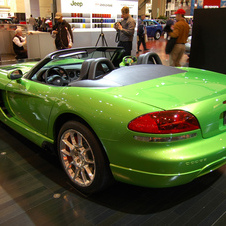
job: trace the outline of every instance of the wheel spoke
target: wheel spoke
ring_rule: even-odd
[[[84,168],[81,170],[81,174],[82,178],[84,184],[86,184],[90,181],[87,180]]]
[[[87,164],[95,164],[95,162],[93,158],[89,158],[88,156],[85,156],[84,159]]]
[[[62,149],[61,151],[64,155],[68,156],[72,156],[70,155],[72,154],[65,149]]]
[[[94,160],[87,158],[85,158],[85,162],[88,164],[95,164]]]
[[[67,172],[69,169],[70,171],[70,169],[74,162],[72,161],[73,162],[68,162],[68,163],[67,167],[65,164]]]
[[[74,133],[70,132],[70,138],[73,146],[74,145],[76,147],[77,147],[77,143],[75,139]]]
[[[83,141],[83,139],[81,135],[79,134],[77,134],[77,144],[79,148],[83,147],[82,139]]]
[[[85,167],[84,165],[84,168],[86,171],[90,179],[93,180],[94,176],[89,167],[88,166],[87,164]]]
[[[85,150],[84,146],[80,153],[85,157],[86,156],[88,151],[91,151],[90,147],[87,147]]]
[[[63,143],[67,146],[68,146],[70,150],[71,152],[74,148],[74,145],[70,143],[67,139],[62,139]]]
[[[88,148],[83,150],[81,154],[83,155],[84,159],[87,164],[95,164],[94,157],[92,155],[90,147],[88,147]],[[89,153],[88,152],[90,152],[90,156]]]
[[[80,169],[78,168],[77,167],[74,173],[73,180],[75,180],[79,175]]]

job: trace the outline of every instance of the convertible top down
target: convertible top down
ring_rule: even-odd
[[[153,187],[166,187],[179,185],[187,183],[226,164],[226,75],[199,69],[189,68],[175,68],[162,65],[159,56],[154,53],[147,53],[142,55],[137,59],[129,56],[123,58],[123,49],[116,47],[89,47],[83,48],[64,50],[52,53],[38,63],[28,62],[0,67],[0,120],[7,125],[40,146],[51,148],[58,153],[62,166],[75,188],[84,193],[94,193],[100,191],[108,186],[115,180],[142,186]],[[130,66],[119,67],[121,61]]]
[[[73,82],[69,83],[69,86],[78,87],[114,87],[130,85],[158,78],[184,72],[186,72],[182,70],[177,68],[169,67],[161,65],[149,64],[143,64],[139,65],[136,65],[136,67],[125,67],[115,70],[112,71],[100,79],[95,79],[89,80],[91,79],[83,80],[77,80]],[[151,75],[150,73],[151,70]]]

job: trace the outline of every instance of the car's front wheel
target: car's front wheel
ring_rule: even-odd
[[[161,35],[160,31],[156,31],[154,38],[155,40],[159,40],[161,36]]]
[[[112,174],[111,174],[108,160],[100,143],[96,137],[91,130],[81,123],[76,121],[69,121],[63,125],[59,133],[58,138],[58,151],[61,162],[66,173],[70,179],[75,188],[82,192],[87,194],[91,194],[99,191],[107,187],[113,180]]]

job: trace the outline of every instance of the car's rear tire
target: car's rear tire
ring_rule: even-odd
[[[161,35],[160,31],[156,31],[154,38],[155,40],[159,40],[161,36]]]
[[[70,179],[74,187],[81,192],[87,194],[91,194],[102,190],[112,183],[113,179],[109,166],[109,162],[99,141],[96,137],[91,130],[81,123],[76,121],[67,121],[62,127],[58,135],[58,152],[60,160],[65,171],[67,175]]]

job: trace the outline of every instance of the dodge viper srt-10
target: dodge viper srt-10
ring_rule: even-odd
[[[122,60],[123,49],[115,47],[90,47],[57,51],[50,54],[39,62],[24,62],[12,65],[0,66],[0,120],[5,124],[43,148],[50,148],[58,154],[64,170],[77,190],[89,194],[102,190],[108,186],[115,180],[146,187],[166,187],[175,186],[187,183],[222,166],[226,163],[226,75],[199,69],[189,68],[177,68],[162,65],[157,54],[149,52],[138,57],[123,57],[124,66],[118,67]]]

